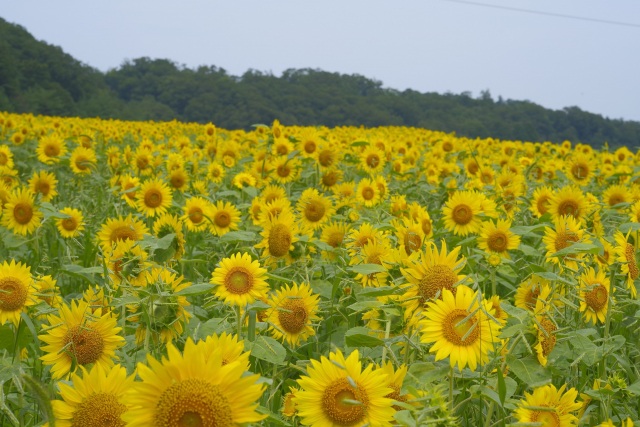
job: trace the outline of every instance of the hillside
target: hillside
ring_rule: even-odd
[[[502,139],[561,142],[566,139],[598,146],[606,142],[611,146],[625,145],[635,147],[640,145],[640,122],[609,119],[571,106],[560,110],[550,110],[528,101],[493,99],[488,91],[475,98],[468,93],[456,94],[422,93],[410,90],[400,91],[383,88],[383,83],[360,75],[347,75],[311,69],[287,70],[280,77],[250,69],[241,76],[230,76],[224,69],[212,66],[189,69],[166,59],[140,58],[125,62],[119,67],[104,73],[83,64],[64,52],[61,48],[37,40],[20,26],[0,19],[0,110],[67,116],[115,118],[138,120],[177,120],[205,123],[210,121],[223,128],[242,128],[255,123],[270,123],[276,118],[289,125],[362,125],[366,126],[397,125],[429,128],[471,137],[494,137]]]

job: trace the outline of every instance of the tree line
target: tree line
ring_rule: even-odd
[[[567,140],[599,146],[606,142],[611,146],[640,146],[640,122],[605,118],[574,106],[558,110],[550,110],[529,101],[494,99],[487,90],[476,97],[467,92],[460,94],[393,90],[383,87],[382,82],[355,74],[351,75],[328,72],[316,69],[288,69],[279,76],[251,69],[240,76],[233,76],[217,66],[202,66],[192,69],[166,59],[139,58],[126,61],[119,67],[103,73],[78,61],[58,47],[37,40],[21,26],[9,23],[0,18],[0,111],[25,112],[50,115],[110,118],[132,120],[177,120],[203,123],[210,122],[227,129],[246,129],[257,123],[270,124],[275,118],[287,125],[323,125],[327,126],[362,125],[369,127],[389,125],[420,127],[454,133],[460,136],[517,140],[561,142]]]

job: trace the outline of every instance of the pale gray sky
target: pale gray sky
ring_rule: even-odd
[[[422,92],[457,93],[468,91],[475,97],[488,88],[494,98],[528,100],[552,109],[574,106],[615,119],[640,120],[640,0],[480,0],[467,2],[446,0],[326,0],[313,2],[301,0],[266,1],[262,0],[184,0],[180,2],[163,0],[0,0],[0,17],[24,27],[38,39],[57,45],[80,61],[104,71],[118,67],[124,60],[141,57],[166,58],[192,68],[202,65],[215,65],[234,75],[253,69],[278,75],[287,68],[317,68],[327,71],[361,75],[382,81],[384,87],[402,90],[409,88]],[[475,3],[631,24],[619,25],[482,6]]]

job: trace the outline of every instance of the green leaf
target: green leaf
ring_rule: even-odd
[[[240,241],[245,242],[253,242],[257,240],[257,234],[253,232],[249,231],[231,231],[220,237],[220,241],[226,243],[236,242]]]
[[[522,382],[530,387],[534,387],[543,385],[551,381],[551,373],[545,368],[540,365],[537,359],[532,356],[528,356],[520,358],[510,354],[507,357],[507,363],[511,370]]]
[[[310,285],[314,293],[315,293],[327,299],[331,299],[333,291],[333,284],[328,281],[324,280],[320,280],[316,279],[311,281]]]
[[[370,145],[370,143],[366,141],[356,141],[350,144],[353,147],[359,147],[366,146]]]
[[[375,297],[382,296],[391,295],[395,293],[398,287],[388,286],[383,286],[381,287],[369,287],[365,288],[358,293],[358,296]]]
[[[450,366],[443,365],[436,367],[433,363],[427,362],[417,362],[410,365],[403,385],[409,387],[414,387],[418,389],[423,389],[425,385],[441,381],[450,373]]]
[[[283,365],[286,357],[286,349],[276,340],[270,337],[258,336],[254,342],[250,343],[246,340],[244,344],[248,346],[252,356],[265,361],[278,365]]]
[[[363,301],[357,302],[346,307],[356,312],[373,309],[381,307],[384,303],[380,301],[375,300],[372,300],[368,301]]]
[[[68,264],[60,267],[60,272],[72,276],[88,281],[92,284],[96,284],[96,279],[94,275],[102,275],[104,272],[104,268],[99,266],[89,267],[83,267],[78,265],[72,264]]]
[[[557,257],[569,255],[579,253],[585,253],[598,254],[601,248],[598,246],[590,243],[578,242],[558,251],[551,255],[553,257]]]
[[[207,293],[217,285],[206,283],[197,283],[199,284],[194,284],[175,293],[175,295],[184,296],[188,296],[199,295]]]
[[[355,327],[346,331],[345,336],[345,344],[350,347],[376,347],[384,345],[384,342],[380,339],[376,337],[369,335],[370,330],[364,327]]]
[[[398,423],[398,425],[414,427],[417,426],[417,423],[413,416],[411,411],[407,410],[401,410],[394,413],[394,418]]]
[[[501,368],[499,367],[498,366],[497,373],[498,393],[499,399],[499,403],[503,408],[506,396],[506,391],[507,393],[506,386],[504,376]]]
[[[627,223],[624,223],[617,226],[618,230],[622,232],[624,234],[628,233],[630,231],[636,231],[640,230],[640,223],[636,222],[631,222]]]
[[[510,228],[511,232],[517,235],[524,236],[532,236],[539,237],[539,235],[533,231],[541,230],[551,225],[547,223],[540,223],[535,225],[529,226],[515,226]]]
[[[377,264],[360,264],[349,267],[349,270],[359,274],[366,275],[377,273],[385,272],[388,270],[384,266]]]
[[[204,339],[214,334],[218,334],[226,331],[226,327],[228,324],[224,318],[212,318],[203,323],[199,323],[196,328],[197,332],[197,338]]]

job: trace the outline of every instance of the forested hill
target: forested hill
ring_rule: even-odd
[[[632,147],[640,146],[640,122],[609,119],[571,106],[561,110],[550,110],[528,101],[493,99],[487,91],[474,98],[469,93],[455,94],[422,93],[410,90],[400,91],[384,88],[381,82],[358,75],[347,75],[310,69],[288,70],[280,76],[249,70],[241,76],[230,76],[224,69],[212,66],[189,69],[166,59],[140,58],[125,62],[118,68],[103,73],[81,63],[55,46],[36,40],[21,26],[9,23],[0,18],[0,111],[25,112],[51,115],[114,118],[138,120],[172,120],[211,122],[226,129],[247,128],[256,123],[270,123],[276,118],[286,125],[362,125],[366,126],[399,125],[420,127],[451,132],[470,137],[494,137],[502,139],[561,142],[565,139],[600,146],[606,141],[611,146],[626,145]]]

